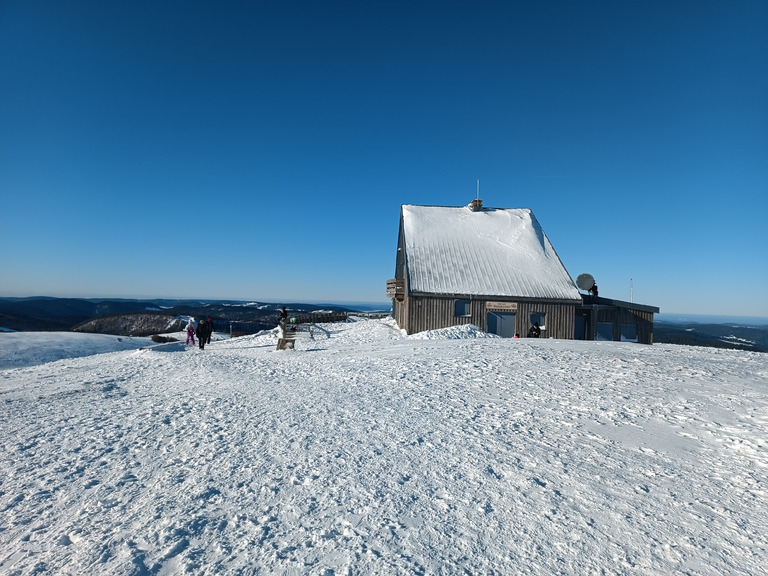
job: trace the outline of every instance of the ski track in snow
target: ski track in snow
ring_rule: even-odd
[[[666,345],[485,338],[465,328],[405,338],[390,320],[321,325],[314,340],[298,340],[296,350],[275,351],[276,332],[214,342],[203,350],[174,343],[145,350],[120,351],[0,370],[0,574],[48,574],[168,575],[173,574],[763,574],[768,563],[768,509],[766,497],[768,409],[768,355],[747,352]]]

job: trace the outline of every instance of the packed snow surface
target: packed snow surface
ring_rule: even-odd
[[[124,337],[100,334],[77,334],[57,332],[3,332],[0,336],[0,368],[19,367],[44,363],[67,358],[72,358],[122,350],[132,350],[153,344],[150,338]]]
[[[205,574],[764,574],[768,561],[768,455],[768,356],[759,353],[668,345],[487,338],[475,329],[437,331],[417,338],[404,336],[388,319],[317,326],[313,339],[299,339],[294,350],[276,351],[277,332],[214,342],[203,350],[180,343],[49,361],[44,349],[26,347],[27,362],[11,364],[0,333],[0,574],[135,575]],[[59,334],[59,343],[76,342],[84,335]]]

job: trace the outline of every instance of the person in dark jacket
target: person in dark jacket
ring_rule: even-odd
[[[207,343],[210,344],[211,340],[212,333],[214,332],[214,325],[212,321],[211,317],[208,317],[207,324],[207,332],[208,334],[207,339]]]
[[[208,333],[208,328],[205,320],[201,319],[197,326],[196,331],[196,336],[198,337],[199,347],[201,350],[204,349],[205,343],[207,342],[209,334]]]

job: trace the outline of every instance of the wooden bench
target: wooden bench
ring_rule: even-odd
[[[278,350],[294,349],[296,339],[301,338],[308,338],[314,340],[314,337],[312,331],[312,324],[292,323],[280,324],[280,335],[278,340],[277,349]]]

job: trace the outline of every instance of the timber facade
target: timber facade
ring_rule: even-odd
[[[393,316],[399,327],[410,334],[465,324],[473,324],[483,331],[496,334],[504,337],[525,336],[534,322],[538,322],[541,328],[541,337],[573,339],[577,304],[570,302],[495,298],[491,299],[474,297],[470,295],[444,295],[413,294],[393,299]]]
[[[654,314],[659,312],[659,308],[655,307],[588,295],[582,295],[583,303],[576,308],[575,338],[587,340],[625,341],[646,344],[653,344],[653,330]]]

